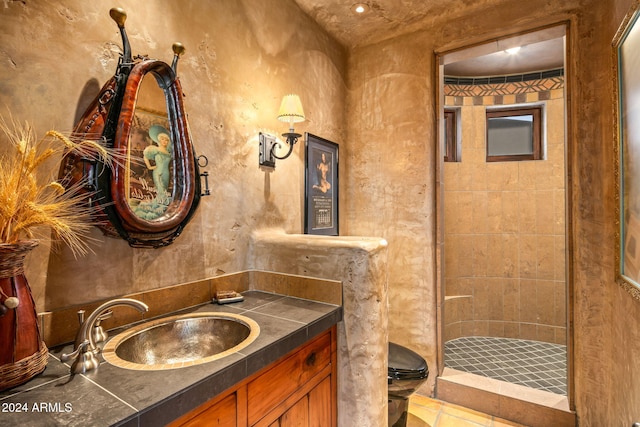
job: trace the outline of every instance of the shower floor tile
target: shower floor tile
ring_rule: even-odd
[[[445,366],[450,368],[554,393],[561,395],[566,395],[566,346],[536,341],[505,338],[485,337],[463,337],[445,342]]]

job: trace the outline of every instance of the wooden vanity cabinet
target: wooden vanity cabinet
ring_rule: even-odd
[[[337,423],[336,330],[335,326],[294,350],[279,360],[173,422],[169,427],[193,427],[206,426],[243,427],[335,427]]]

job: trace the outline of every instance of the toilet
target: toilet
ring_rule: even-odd
[[[407,348],[389,341],[388,352],[388,404],[389,408],[388,413],[389,416],[388,427],[405,427],[407,424],[409,397],[425,382],[428,376],[428,367],[426,361],[419,355],[413,351]]]

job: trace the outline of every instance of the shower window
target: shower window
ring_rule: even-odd
[[[542,113],[542,106],[517,108],[494,110],[487,110],[486,115],[487,122],[486,126],[487,132],[487,149],[486,162],[492,162],[529,160],[539,160],[543,158],[541,121]]]
[[[444,150],[444,162],[460,162],[460,147],[458,127],[458,119],[459,109],[445,109],[444,114],[444,139],[445,143]]]

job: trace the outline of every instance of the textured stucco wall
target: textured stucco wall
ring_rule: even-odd
[[[631,298],[630,294],[615,282],[615,245],[617,221],[615,216],[614,143],[613,112],[615,107],[611,93],[614,87],[613,62],[611,43],[615,33],[632,4],[640,7],[638,0],[616,0],[608,4],[593,3],[584,16],[592,25],[584,28],[584,37],[576,41],[574,101],[577,119],[572,123],[573,141],[572,164],[575,170],[574,195],[574,233],[575,251],[573,266],[575,272],[574,319],[576,325],[575,338],[576,402],[580,426],[627,425],[640,420],[640,367],[637,357],[640,351],[640,301]]]
[[[430,77],[434,58],[424,40],[429,38],[421,34],[416,37],[409,36],[365,48],[354,50],[349,60],[349,90],[348,107],[350,123],[348,131],[346,196],[345,205],[348,233],[382,236],[388,241],[389,279],[389,339],[414,350],[424,356],[430,366],[429,389],[433,387],[436,375],[436,295],[434,266],[435,260],[435,207],[434,202],[435,178],[435,156],[433,132],[435,128],[434,83]]]
[[[436,127],[435,70],[433,51],[444,52],[560,22],[569,22],[569,56],[567,81],[570,93],[568,138],[570,186],[567,191],[571,204],[569,228],[573,254],[570,265],[573,276],[572,289],[575,393],[573,397],[581,426],[630,425],[640,415],[640,366],[632,357],[640,350],[640,303],[632,298],[615,282],[615,212],[614,189],[612,70],[611,40],[632,0],[574,0],[559,2],[534,1],[524,2],[487,0],[483,2],[486,9],[467,15],[464,8],[434,18],[428,29],[374,45],[353,49],[349,59],[348,89],[349,130],[347,202],[348,230],[354,234],[382,235],[388,240],[389,276],[389,338],[419,351],[435,369],[437,359],[435,215],[437,194],[435,162]]]
[[[117,25],[108,17],[111,6],[123,7],[128,15],[126,24],[134,55],[142,54],[172,62],[171,44],[178,40],[187,48],[178,69],[185,96],[184,101],[197,154],[207,155],[212,195],[203,198],[198,212],[173,245],[162,249],[131,249],[123,240],[104,238],[98,230],[93,235],[102,241],[94,247],[95,254],[75,261],[66,248],[50,256],[45,246],[29,259],[28,273],[39,311],[196,280],[246,268],[250,232],[260,227],[278,227],[291,233],[302,232],[304,143],[299,141],[290,159],[278,162],[274,173],[266,173],[258,168],[258,132],[280,135],[288,126],[275,120],[282,95],[292,92],[300,94],[308,120],[295,128],[300,132],[306,131],[343,144],[346,52],[291,1],[220,0],[215,2],[191,1],[138,1],[100,2],[43,0],[30,2],[12,1],[0,3],[0,112],[11,111],[15,118],[32,122],[40,134],[52,128],[69,132],[91,96],[115,71],[121,44]]]

